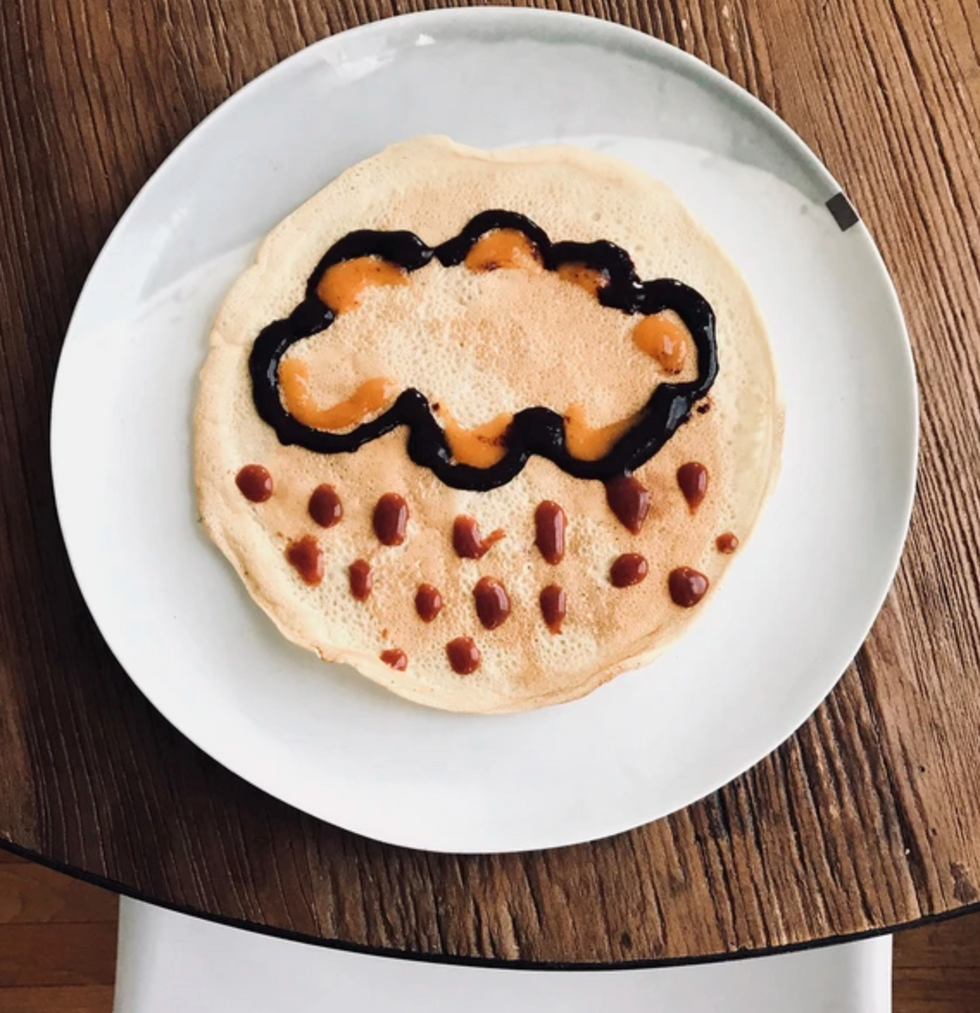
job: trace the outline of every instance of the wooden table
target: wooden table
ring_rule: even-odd
[[[598,843],[525,855],[454,857],[383,846],[316,821],[268,797],[209,760],[156,714],[111,657],[81,600],[64,554],[53,503],[47,449],[51,387],[62,338],[82,282],[106,236],[141,184],[195,123],[250,78],[307,43],[365,20],[426,6],[375,0],[160,0],[7,0],[0,14],[0,578],[0,843],[127,893],[266,930],[362,947],[446,957],[514,962],[629,962],[703,957],[884,929],[975,904],[980,886],[980,406],[980,159],[980,11],[973,0],[823,0],[574,1],[561,6],[624,22],[697,54],[760,97],[802,135],[845,186],[879,242],[904,304],[917,354],[922,390],[922,453],[918,503],[903,567],[876,627],[836,690],[793,738],[747,775],[671,818]]]

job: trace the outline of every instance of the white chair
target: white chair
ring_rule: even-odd
[[[442,1010],[478,1013],[782,1013],[888,1013],[891,1009],[891,938],[884,937],[788,954],[695,966],[655,969],[590,971],[528,971],[448,965],[416,960],[382,958],[298,943],[227,927],[125,899],[121,903],[115,1013],[333,1013],[437,1013]]]

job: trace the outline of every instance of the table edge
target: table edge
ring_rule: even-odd
[[[295,931],[217,914],[151,897],[123,883],[43,855],[4,837],[0,837],[0,849],[19,856],[44,867],[97,887],[140,902],[213,923],[303,944],[372,956],[458,966],[533,971],[623,971],[704,965],[787,954],[849,943],[924,927],[959,917],[980,912],[980,900],[906,921],[852,933],[820,936],[801,942],[704,954],[695,956],[588,962],[543,961],[437,954],[368,945],[337,938],[318,937]]]

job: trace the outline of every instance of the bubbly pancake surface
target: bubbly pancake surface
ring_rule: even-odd
[[[737,271],[671,192],[636,168],[570,147],[488,154],[435,137],[395,145],[343,174],[273,230],[218,312],[200,388],[196,417],[196,476],[202,523],[284,635],[328,659],[346,662],[399,694],[432,706],[478,712],[517,710],[574,698],[654,655],[700,613],[711,593],[690,609],[671,598],[670,573],[686,568],[706,577],[711,590],[745,544],[778,467],[782,415],[765,331],[751,296]],[[330,246],[354,229],[411,230],[433,247],[457,234],[475,214],[502,207],[531,217],[554,241],[611,241],[628,252],[641,279],[675,278],[696,289],[715,310],[720,371],[709,396],[657,454],[634,473],[650,494],[649,514],[636,535],[614,516],[602,484],[574,478],[537,456],[508,484],[486,492],[454,490],[408,458],[405,429],[395,430],[349,454],[321,454],[282,445],[254,408],[247,361],[255,338],[268,323],[286,317],[303,300],[309,275]],[[475,264],[447,268],[434,262],[388,284],[366,284],[326,329],[290,347],[279,370],[297,375],[312,422],[340,430],[378,412],[405,388],[423,391],[445,429],[486,435],[486,463],[494,459],[493,435],[520,409],[541,404],[565,415],[570,450],[575,430],[617,437],[659,383],[689,380],[697,370],[695,353],[653,356],[639,317],[600,305],[587,275],[545,271],[532,257],[488,271]],[[559,504],[566,519],[564,556],[549,563],[536,544],[535,512],[543,501]],[[400,544],[382,544],[374,522],[376,505],[388,493],[405,499],[408,523]],[[454,521],[460,516],[475,518],[482,534],[504,533],[480,558],[460,558],[453,546]],[[484,628],[475,589],[485,577],[504,587],[510,612],[494,629]],[[273,494],[259,503],[244,496],[235,478],[246,465],[261,465],[271,475]],[[342,519],[325,528],[309,514],[310,495],[327,484],[342,503]],[[704,498],[693,511],[678,482],[678,469],[696,461],[709,475]],[[470,637],[479,654],[479,667],[465,676],[454,671],[446,645]],[[623,555],[644,557],[647,575],[629,586],[613,586],[614,562]],[[560,586],[567,611],[556,634],[542,615],[542,591]],[[308,583],[288,556],[299,545],[316,545],[320,580]],[[431,622],[422,619],[414,604],[421,585],[437,588],[443,605]],[[351,593],[351,566],[358,560],[370,569],[370,594],[360,599]],[[739,540],[736,556],[718,550],[716,539],[729,531]],[[321,413],[354,402],[360,415]]]

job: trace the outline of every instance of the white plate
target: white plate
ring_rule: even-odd
[[[608,835],[665,815],[719,787],[785,740],[831,689],[865,636],[890,584],[906,531],[913,491],[917,433],[913,364],[899,306],[877,251],[861,223],[844,232],[824,205],[840,188],[797,137],[758,102],[698,61],[630,29],[575,16],[490,8],[420,14],[378,23],[319,42],[259,78],[222,106],[179,146],[133,203],[106,245],[82,293],[62,354],[52,412],[52,458],[59,513],[77,579],[100,628],[122,665],[160,711],[213,757],[263,789],[319,817],[378,839],[433,850],[488,852],[556,846]],[[487,148],[561,140],[609,150],[643,166],[672,185],[746,273],[770,326],[788,410],[783,473],[757,532],[691,633],[648,669],[625,675],[582,701],[533,713],[483,718],[428,711],[387,694],[346,669],[324,665],[281,639],[197,525],[191,477],[191,414],[211,316],[266,230],[345,167],[395,141],[428,131]]]

